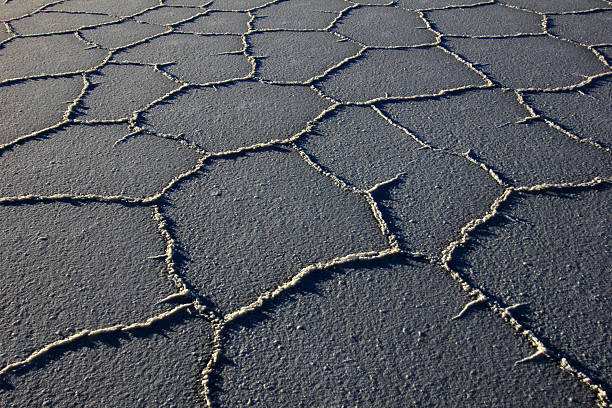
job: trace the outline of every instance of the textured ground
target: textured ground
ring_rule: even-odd
[[[0,14],[0,406],[224,406],[499,406],[609,406],[612,386],[612,6],[611,0],[211,0],[4,0]]]

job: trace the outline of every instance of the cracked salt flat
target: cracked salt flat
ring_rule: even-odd
[[[338,405],[374,400],[389,405],[565,405],[609,406],[609,353],[607,307],[610,285],[597,266],[606,262],[610,175],[609,117],[609,30],[603,19],[612,5],[609,1],[436,0],[306,1],[108,1],[59,0],[52,2],[7,0],[0,5],[0,88],[3,132],[0,147],[0,213],[5,214],[0,259],[7,264],[2,306],[12,310],[0,324],[11,353],[0,368],[0,405],[223,406],[245,388],[253,406],[291,400],[308,406],[322,400]],[[497,277],[495,259],[534,257],[534,264],[567,273],[559,285],[547,271],[530,291],[521,272],[509,266]],[[363,328],[362,348],[348,347],[344,327]],[[525,218],[532,224],[496,246],[490,242]],[[313,53],[309,39],[333,39],[334,52]],[[274,85],[260,78],[263,71],[280,73],[292,85]],[[256,379],[228,364],[231,355],[250,373],[262,373]],[[537,205],[517,215],[524,196]],[[527,247],[522,238],[531,233],[543,242]],[[299,61],[299,73],[283,66],[289,57]],[[585,311],[573,303],[600,302]],[[366,20],[386,29],[368,32]],[[596,28],[575,32],[584,20]],[[346,56],[337,50],[353,46],[356,53]],[[257,353],[244,352],[246,344],[257,345]],[[478,259],[471,271],[461,261]],[[579,292],[570,302],[564,298],[572,289]],[[57,314],[45,316],[47,302]],[[559,258],[541,255],[559,249]],[[294,348],[307,335],[306,347]],[[314,287],[322,296],[308,295]]]
[[[198,160],[198,155],[186,147],[171,140],[144,134],[132,134],[126,125],[119,124],[93,126],[89,125],[72,125],[52,131],[25,145],[21,145],[3,153],[0,168],[3,175],[3,183],[0,187],[0,195],[12,197],[23,195],[49,196],[54,194],[116,196],[122,195],[145,198],[164,188],[172,179],[195,166]]]
[[[475,72],[468,68],[452,55],[438,48],[413,48],[409,49],[377,49],[367,50],[362,54],[364,58],[353,59],[328,75],[316,84],[323,92],[338,100],[345,102],[354,102],[365,101],[392,96],[408,96],[437,93],[446,89],[480,85],[485,85],[484,79]]]
[[[500,3],[510,5],[516,7],[539,12],[548,13],[558,13],[589,10],[596,9],[603,9],[610,8],[610,2],[605,0],[540,0],[536,1],[528,0],[501,0]]]
[[[65,73],[92,68],[100,64],[108,55],[107,51],[99,49],[86,49],[87,45],[71,34],[59,34],[48,36],[21,38],[15,38],[4,44],[0,51],[0,57],[3,62],[0,66],[0,82],[21,77],[36,76]],[[10,60],[10,64],[4,62]]]
[[[0,21],[6,21],[20,17],[28,14],[49,3],[49,0],[25,0],[23,1],[13,1],[5,2],[2,6],[2,14],[0,17]]]
[[[44,129],[53,125],[61,120],[72,101],[79,96],[84,83],[80,76],[75,77],[51,79],[43,79],[35,81],[28,81],[0,87],[0,98],[2,102],[0,106],[0,116],[2,120],[2,131],[0,135],[0,144],[5,144],[13,141],[23,135]]]
[[[354,43],[346,41],[339,42],[339,37],[326,32],[307,32],[275,31],[253,34],[249,39],[253,53],[257,58],[257,65],[256,76],[266,81],[279,82],[303,82],[323,74],[331,68],[346,59],[355,55],[360,51],[361,47]]]
[[[468,36],[513,35],[524,33],[542,33],[542,19],[540,15],[510,8],[495,4],[485,6],[457,9],[453,8],[429,11],[425,14],[435,29],[448,35]]]
[[[337,13],[347,8],[351,5],[342,0],[304,0],[299,2],[293,1],[286,1],[273,4],[268,7],[255,10],[252,14],[256,17],[253,24],[255,29],[323,29],[329,26],[337,16]]]
[[[131,116],[134,110],[144,108],[152,102],[180,86],[177,82],[166,77],[151,66],[131,65],[121,65],[111,64],[99,69],[89,77],[90,86],[86,92],[77,112],[86,120],[101,120],[118,119]]]
[[[2,327],[0,364],[3,366],[27,355],[46,344],[82,330],[144,320],[164,308],[155,302],[172,293],[174,288],[165,275],[163,261],[148,258],[163,252],[165,244],[159,235],[150,208],[128,208],[114,204],[96,204],[84,206],[58,202],[40,205],[2,206],[0,212],[3,241],[3,255],[0,262],[2,271],[16,271],[20,273],[5,273],[1,282],[2,297],[0,319]],[[88,254],[74,257],[73,254]]]
[[[593,191],[552,191],[546,195],[518,194],[500,209],[500,217],[478,230],[475,241],[466,248],[465,254],[457,258],[458,267],[466,271],[467,276],[478,282],[490,293],[501,298],[508,304],[526,304],[520,316],[555,348],[571,358],[584,364],[586,372],[603,382],[607,390],[612,388],[612,345],[608,329],[612,323],[609,311],[612,307],[611,285],[612,255],[610,228],[612,217],[609,208],[610,188]],[[493,263],[485,269],[481,267],[484,257]]]
[[[74,12],[100,13],[118,16],[129,16],[137,12],[156,5],[158,1],[152,0],[134,0],[117,2],[112,0],[98,0],[94,1],[84,0],[66,0],[52,5],[47,9],[52,10],[58,10]]]
[[[181,134],[187,139],[209,151],[218,152],[226,151],[270,141],[287,139],[293,136],[306,126],[309,121],[317,117],[330,104],[307,87],[271,85],[254,82],[240,82],[222,86],[198,88],[192,88],[152,107],[143,113],[143,127],[166,133]]]
[[[574,15],[556,15],[551,17],[549,32],[554,35],[584,44],[590,45],[612,43],[612,34],[606,29],[612,22],[612,11],[601,11],[597,12]]]
[[[116,18],[110,16],[94,14],[79,14],[59,12],[45,12],[43,11],[18,20],[12,21],[11,25],[16,33],[23,35],[32,34],[40,34],[54,32],[72,31],[82,27],[91,26],[116,20]]]
[[[358,42],[372,46],[388,47],[397,46],[411,46],[423,44],[434,44],[438,41],[436,34],[428,30],[425,21],[421,19],[417,13],[388,7],[368,7],[349,10],[344,18],[334,25],[334,30],[341,34]],[[372,31],[371,27],[379,27]]]
[[[486,207],[502,190],[485,172],[456,156],[432,153],[423,158],[415,160],[403,169],[405,173],[394,184],[383,187],[372,196],[379,202],[383,216],[388,220],[391,231],[395,233],[401,248],[414,252],[424,253],[432,259],[440,258],[448,243],[460,237],[461,228],[472,219],[486,211]]]
[[[386,104],[382,108],[393,119],[423,141],[437,147],[460,153],[469,151],[498,173],[502,179],[514,185],[529,185],[575,181],[587,181],[599,175],[607,177],[612,176],[612,158],[608,152],[591,145],[574,140],[540,120],[524,120],[531,116],[528,110],[517,102],[517,97],[513,92],[488,89],[462,92],[451,97],[440,99],[435,98]],[[455,118],[451,121],[437,121],[438,115]]]
[[[608,78],[603,79],[594,81],[592,85],[583,91],[579,90],[550,93],[543,92],[526,94],[525,99],[543,116],[549,118],[581,139],[592,140],[612,149],[612,83]]]
[[[122,333],[111,332],[86,337],[75,344],[72,353],[59,356],[43,365],[41,369],[15,378],[12,385],[16,388],[8,396],[5,402],[11,406],[65,406],[68,401],[73,402],[78,401],[79,405],[96,407],[113,406],[192,406],[203,403],[203,399],[191,378],[197,376],[210,351],[211,330],[206,322],[183,311],[175,317],[145,330],[136,328]],[[62,387],[57,387],[58,377],[62,379]],[[57,390],[49,394],[50,389]]]
[[[273,289],[288,280],[303,268],[315,262],[328,261],[345,254],[384,249],[386,244],[366,203],[358,197],[339,189],[329,180],[322,178],[291,150],[281,149],[212,162],[205,166],[201,175],[180,185],[176,190],[168,193],[166,206],[161,209],[172,223],[172,229],[182,253],[184,274],[188,281],[224,314],[250,303],[262,292]],[[301,214],[311,214],[308,220],[302,219]]]
[[[391,3],[391,1],[385,0],[360,0],[353,2],[356,4],[370,6],[383,5],[387,5]]]
[[[194,33],[213,33],[222,34],[226,33],[243,34],[248,31],[248,23],[250,19],[249,15],[245,13],[241,13],[218,11],[212,11],[187,22],[183,23],[178,26],[178,29],[183,32]]]
[[[219,10],[232,11],[246,11],[255,8],[263,6],[270,2],[270,0],[214,0],[210,6],[211,8]]]
[[[556,88],[567,87],[580,84],[591,76],[608,73],[609,69],[591,52],[583,47],[545,36],[527,36],[529,37],[487,38],[450,38],[443,43],[450,49],[478,66],[495,81],[502,86],[516,89],[525,88]],[[508,60],[512,61],[512,65],[507,65]]]
[[[603,56],[603,57],[606,62],[609,66],[612,65],[612,45],[608,46],[600,46],[595,49]]]
[[[80,30],[84,39],[105,49],[113,49],[127,45],[161,33],[165,32],[164,28],[148,24],[139,23],[134,21],[121,21],[123,22],[112,23],[94,28]]]
[[[313,157],[315,161],[341,179],[362,190],[366,190],[397,176],[396,180],[380,187],[373,193],[393,230],[397,234],[400,246],[410,251],[426,253],[433,258],[440,256],[443,249],[458,236],[462,226],[475,217],[485,212],[492,201],[502,193],[503,188],[477,165],[471,163],[462,156],[438,151],[422,151],[422,146],[401,130],[391,126],[370,107],[347,107],[313,129],[313,133],[297,142],[298,146]]]
[[[272,305],[237,320],[228,327],[223,338],[225,350],[214,389],[221,406],[408,406],[488,406],[493,399],[501,406],[579,406],[588,402],[589,396],[568,378],[561,376],[551,364],[513,366],[514,360],[529,352],[529,346],[523,341],[511,335],[511,330],[485,311],[478,310],[459,320],[449,322],[449,318],[466,302],[465,296],[455,290],[453,281],[431,265],[392,259],[382,263],[349,265],[312,276]],[[518,391],[497,395],[499,387]],[[571,399],[564,392],[565,386],[573,390]],[[496,361],[495,369],[481,360]]]
[[[173,6],[183,6],[198,7],[202,7],[211,3],[210,0],[166,0],[165,4]]]
[[[116,55],[117,61],[133,61],[143,63],[157,64],[170,63],[162,68],[182,81],[201,84],[229,80],[235,78],[248,76],[252,68],[247,58],[242,54],[243,44],[240,36],[199,36],[176,33],[155,38],[151,40],[120,51]],[[202,67],[202,69],[193,70],[193,67]],[[211,66],[215,66],[215,70],[207,69]]]
[[[443,8],[457,6],[465,6],[483,3],[483,0],[396,0],[397,4],[401,7],[408,9],[420,9]]]
[[[134,18],[138,21],[146,22],[151,24],[166,25],[172,25],[194,17],[203,12],[203,10],[181,7],[160,7],[138,15]]]

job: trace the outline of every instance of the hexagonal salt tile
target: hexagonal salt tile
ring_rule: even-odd
[[[385,249],[388,245],[382,235],[366,201],[360,196],[346,192],[308,166],[297,153],[286,149],[273,149],[211,162],[197,177],[183,183],[167,194],[167,203],[161,209],[172,222],[172,231],[181,250],[180,271],[215,308],[225,314],[253,302],[265,291],[272,290],[289,280],[303,268],[313,263],[324,262],[353,253]]]
[[[287,139],[300,131],[323,110],[329,106],[328,102],[318,96],[309,87],[272,85],[251,81],[243,81],[224,86],[193,88],[184,93],[178,94],[160,104],[154,106],[143,114],[143,126],[163,133],[180,134],[209,151],[220,152],[270,141]]]
[[[348,58],[357,54],[362,47],[350,41],[342,41],[334,35],[326,32],[307,32],[275,31],[251,34],[248,38],[254,56],[258,57],[256,75],[265,80],[283,82],[304,82],[316,76],[320,76],[326,71]]]
[[[368,46],[388,47],[393,46],[410,46],[435,43],[437,39],[436,35],[427,29],[425,22],[421,19],[417,13],[393,7],[363,7],[350,10],[347,14],[334,25],[333,30],[352,39]]]

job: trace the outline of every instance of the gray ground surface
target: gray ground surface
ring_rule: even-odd
[[[514,335],[511,328],[485,310],[475,310],[461,320],[449,321],[449,317],[469,299],[457,290],[455,282],[432,265],[402,261],[391,258],[384,263],[362,264],[357,267],[335,268],[313,275],[276,302],[275,307],[265,308],[229,326],[225,340],[223,358],[228,361],[221,370],[218,397],[222,406],[384,406],[393,407],[416,406],[455,406],[488,407],[495,401],[495,406],[587,406],[591,398],[585,390],[547,362],[514,367],[514,361],[529,352],[529,344]],[[499,393],[500,389],[522,390],[518,392]],[[496,361],[496,370],[491,370],[490,361]],[[295,372],[300,372],[300,381],[295,381]]]
[[[612,212],[608,209],[612,190],[608,188],[600,191],[584,191],[553,193],[545,195],[518,195],[501,210],[498,222],[478,231],[477,240],[471,244],[466,254],[456,259],[467,270],[470,279],[479,283],[488,293],[493,293],[505,302],[525,304],[521,319],[527,319],[538,335],[556,345],[568,357],[583,364],[590,374],[599,377],[609,389],[612,378],[612,351],[609,338],[609,328],[612,323],[612,299],[608,290],[612,284],[612,260],[609,255],[611,249],[610,232]],[[566,220],[559,224],[558,219]]]
[[[612,2],[605,0],[210,0],[8,0],[0,8],[0,406],[149,406],[153,407],[390,406],[608,406],[612,388],[612,289],[612,171],[611,26]]]

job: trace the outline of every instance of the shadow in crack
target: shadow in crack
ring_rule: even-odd
[[[155,335],[167,337],[169,333],[174,332],[176,327],[185,324],[187,320],[196,318],[196,312],[188,308],[158,320],[148,323],[144,323],[140,326],[121,326],[84,332],[80,335],[76,335],[73,339],[67,338],[47,346],[29,357],[27,362],[0,377],[0,390],[9,391],[15,388],[9,378],[24,375],[30,372],[43,369],[67,354],[82,349],[97,349],[101,347],[120,348],[135,339],[145,339]]]
[[[162,196],[159,203],[161,213],[164,218],[166,231],[175,241],[173,255],[171,260],[174,264],[175,273],[179,275],[181,280],[185,285],[196,297],[199,303],[220,316],[217,304],[201,294],[199,290],[181,273],[192,260],[190,258],[183,244],[176,239],[176,222],[165,214],[163,212],[163,207],[171,207],[174,205]]]

